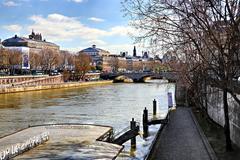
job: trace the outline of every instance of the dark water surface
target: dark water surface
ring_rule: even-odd
[[[96,86],[84,88],[62,89],[54,90],[40,91],[0,95],[0,137],[7,135],[30,125],[60,123],[81,123],[107,125],[112,126],[117,132],[128,126],[131,118],[135,118],[138,122],[142,122],[142,112],[144,107],[148,107],[150,113],[152,110],[152,101],[155,97],[158,101],[158,112],[166,112],[167,108],[167,92],[174,92],[175,88],[175,84],[169,84],[165,82],[155,80],[148,83],[115,84],[100,86]],[[130,154],[134,156],[138,159],[142,159],[147,152],[150,143],[160,125],[150,127],[150,137],[144,140],[140,137],[138,137],[137,151]],[[125,143],[125,154],[129,156],[129,143]]]

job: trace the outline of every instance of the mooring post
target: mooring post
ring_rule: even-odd
[[[133,117],[131,122],[130,120],[130,129],[132,130],[136,130],[136,122]],[[132,139],[131,137],[131,149],[136,149],[136,139],[135,135]]]
[[[168,122],[170,122],[170,116],[171,110],[173,106],[172,93],[170,92],[168,92]]]
[[[145,108],[143,112],[143,136],[144,138],[148,137],[148,111],[146,107]]]
[[[157,108],[157,103],[155,99],[153,101],[153,115],[156,115],[157,110],[156,106]]]

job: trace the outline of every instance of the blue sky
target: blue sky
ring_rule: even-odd
[[[33,28],[36,33],[41,33],[46,40],[60,45],[61,49],[65,49],[75,51],[77,51],[95,44],[99,47],[110,51],[115,54],[117,54],[121,51],[127,51],[132,53],[133,45],[133,41],[128,34],[135,31],[128,25],[128,19],[124,17],[121,11],[121,0],[0,0],[0,38],[3,40],[13,36],[16,34],[22,36],[27,36]]]

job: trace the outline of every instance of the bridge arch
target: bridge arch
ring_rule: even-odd
[[[113,82],[143,82],[147,79],[146,78],[150,77],[154,79],[164,79],[165,76],[165,79],[169,80],[169,82],[175,82],[178,78],[178,76],[176,72],[170,72],[152,73],[145,73],[141,72],[135,73],[135,72],[133,73],[106,73],[101,75],[101,78],[104,79],[111,79],[115,81]]]
[[[129,83],[133,82],[133,79],[127,76],[123,75],[118,75],[120,76],[116,76],[113,80],[115,83],[120,82],[124,82]]]

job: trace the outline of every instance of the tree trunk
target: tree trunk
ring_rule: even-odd
[[[223,102],[225,121],[224,129],[226,142],[226,149],[227,151],[231,151],[232,150],[232,146],[230,136],[230,132],[229,117],[228,109],[227,94],[227,90],[225,89],[223,89]]]

